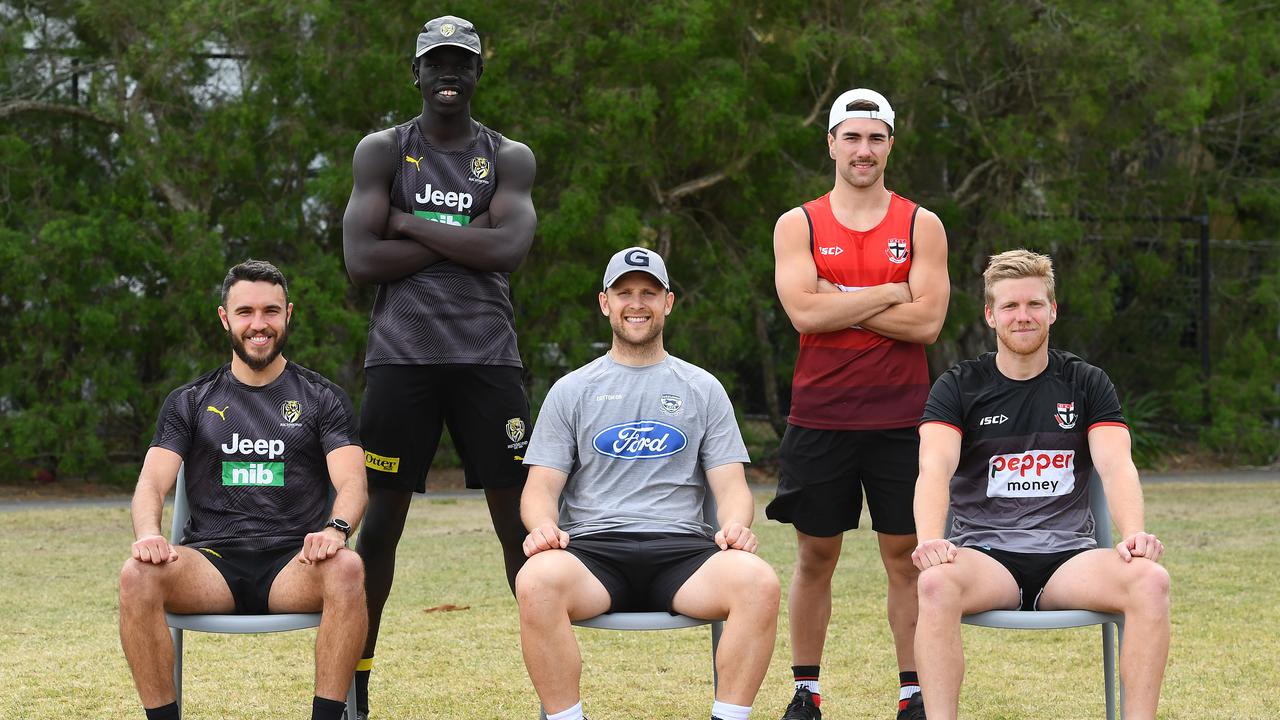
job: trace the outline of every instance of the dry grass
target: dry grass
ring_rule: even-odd
[[[1275,578],[1280,567],[1280,484],[1169,484],[1147,488],[1149,524],[1170,546],[1166,562],[1174,578],[1174,640],[1160,714],[1169,719],[1280,717],[1273,670],[1280,665],[1280,633]],[[538,706],[521,661],[516,617],[483,504],[471,499],[415,502],[401,548],[397,584],[387,610],[373,683],[374,718],[536,718]],[[8,530],[0,540],[0,677],[0,718],[109,718],[142,717],[116,635],[116,575],[130,543],[127,508],[73,507],[4,512]],[[1094,718],[1103,716],[1098,629],[1032,632],[964,628],[969,664],[961,713],[969,718]],[[711,697],[708,632],[703,628],[654,634],[578,630],[586,665],[582,692],[593,718],[706,717]],[[188,635],[185,689],[188,718],[308,717],[314,630],[264,636]],[[826,718],[890,718],[897,685],[891,645],[883,613],[883,576],[868,532],[851,532],[836,580],[836,606],[823,668]],[[776,719],[791,694],[785,616],[776,652],[754,716]],[[794,541],[789,528],[761,520],[762,552],[787,583],[793,568]],[[449,603],[467,610],[426,612]]]

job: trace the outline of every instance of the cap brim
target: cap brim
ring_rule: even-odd
[[[669,291],[670,287],[669,282],[665,280],[657,273],[645,267],[629,267],[607,279],[603,285],[604,291],[611,287],[624,275],[634,272],[639,272],[648,274],[655,278],[663,288]]]
[[[465,44],[453,42],[441,42],[419,49],[414,56],[415,58],[419,57],[433,49],[444,46],[458,47],[469,51],[477,55],[482,54],[478,50]]]

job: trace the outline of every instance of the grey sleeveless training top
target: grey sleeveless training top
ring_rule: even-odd
[[[520,367],[509,286],[508,273],[476,271],[446,259],[399,280],[378,287],[370,321],[365,366],[392,365],[473,364]],[[424,218],[461,226],[487,211],[496,186],[497,153],[503,137],[481,124],[472,143],[460,150],[438,150],[423,137],[415,120],[394,127],[397,141],[397,170],[391,186],[391,206]]]

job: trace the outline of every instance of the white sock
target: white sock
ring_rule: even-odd
[[[821,696],[820,681],[816,679],[812,680],[795,680],[794,683],[796,689],[806,688],[812,695]]]
[[[547,715],[547,720],[584,720],[581,700],[578,703],[566,710],[553,714]]]
[[[716,700],[713,704],[711,715],[720,720],[748,720],[751,707],[735,705]]]
[[[914,695],[922,691],[920,687],[917,683],[916,685],[905,685],[900,688],[900,701],[909,699]]]

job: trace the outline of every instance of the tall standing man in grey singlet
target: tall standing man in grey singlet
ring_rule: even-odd
[[[526,474],[522,462],[531,429],[508,278],[527,256],[537,223],[531,193],[536,165],[531,150],[472,119],[470,103],[484,68],[479,34],[468,20],[446,15],[426,22],[419,32],[411,62],[413,83],[422,97],[422,114],[404,123],[366,136],[357,146],[353,160],[354,184],[342,225],[346,269],[357,286],[377,285],[365,361],[366,379],[361,425],[370,498],[368,517],[355,547],[365,561],[369,616],[368,640],[357,673],[359,713],[368,717],[368,681],[383,609],[392,584],[395,556],[413,491],[425,492],[425,480],[445,424],[464,463],[467,488],[483,488],[503,553],[509,585],[525,560],[518,503]]]

